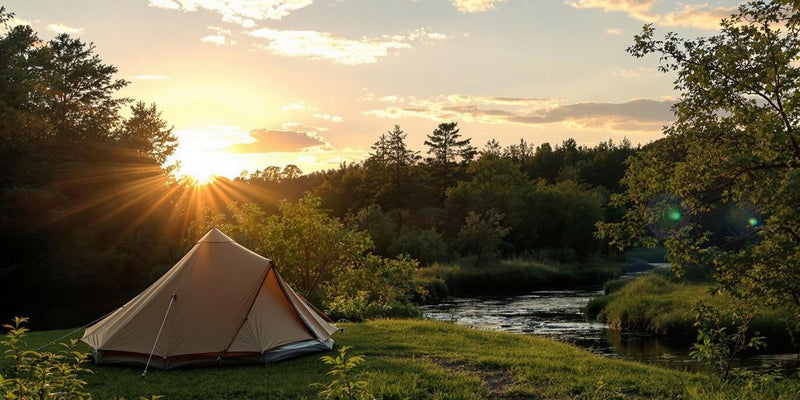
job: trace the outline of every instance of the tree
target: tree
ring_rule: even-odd
[[[800,86],[800,3],[782,0],[773,2],[752,1],[740,6],[737,14],[722,21],[720,33],[712,37],[687,40],[670,33],[662,40],[654,39],[654,27],[646,25],[628,50],[633,56],[660,55],[660,70],[676,72],[675,87],[681,95],[673,109],[677,120],[664,130],[666,137],[632,158],[623,182],[626,191],[614,201],[629,208],[622,223],[600,224],[599,234],[620,247],[638,242],[652,245],[661,239],[668,249],[670,261],[678,268],[694,264],[713,266],[720,287],[737,296],[747,299],[756,299],[766,305],[788,304],[800,314],[800,211]],[[726,213],[726,224],[714,224],[712,216]]]
[[[459,232],[458,237],[463,254],[475,255],[476,259],[475,263],[477,267],[484,266],[487,262],[494,261],[498,258],[500,247],[505,236],[509,233],[511,229],[502,225],[502,221],[504,216],[492,208],[484,213],[469,212],[466,217],[464,224]]]
[[[395,212],[398,231],[402,226],[401,210],[413,204],[413,197],[414,189],[412,183],[411,169],[420,159],[418,152],[409,149],[405,141],[407,136],[401,129],[399,125],[395,125],[393,130],[381,135],[378,140],[371,147],[373,151],[365,162],[368,174],[368,181],[378,203],[386,210],[390,212]]]
[[[117,142],[130,151],[134,156],[134,161],[144,165],[151,165],[160,168],[166,164],[168,157],[173,154],[177,146],[177,138],[172,132],[172,128],[167,128],[167,123],[162,119],[161,114],[157,109],[155,104],[147,105],[143,102],[136,102],[131,108],[131,117],[124,121],[121,128],[117,134]],[[166,167],[169,171],[175,167]]]
[[[453,186],[457,176],[459,161],[462,166],[472,160],[477,153],[477,149],[470,145],[471,138],[459,140],[461,136],[456,122],[442,123],[429,135],[424,143],[428,148],[427,153],[433,156],[426,159],[432,176],[437,187],[438,185],[440,199],[444,200],[446,188]]]

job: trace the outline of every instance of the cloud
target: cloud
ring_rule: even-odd
[[[255,21],[268,20],[279,20],[295,11],[306,7],[312,4],[314,0],[261,0],[257,1],[249,0],[150,0],[149,5],[154,7],[192,12],[202,9],[215,12],[221,15],[224,22],[234,23],[250,29],[256,25]]]
[[[608,35],[619,35],[623,33],[624,31],[623,29],[617,28],[609,28],[605,30],[605,33]]]
[[[235,144],[227,148],[227,151],[238,153],[262,153],[285,152],[297,152],[312,148],[327,147],[330,145],[313,132],[305,132],[286,130],[274,130],[260,129],[250,131],[250,137],[252,141],[248,143]]]
[[[638,78],[641,76],[639,72],[635,70],[632,70],[624,68],[618,68],[613,71],[612,70],[612,75],[619,77],[628,78]]]
[[[224,45],[226,42],[226,37],[222,35],[209,35],[201,38],[200,40],[205,43],[210,43],[220,45]]]
[[[64,33],[72,35],[80,33],[84,30],[81,28],[71,27],[60,23],[56,23],[54,24],[50,24],[46,26],[51,30],[59,34]]]
[[[717,7],[711,8],[708,4],[696,5],[685,4],[682,9],[665,14],[659,22],[662,25],[669,26],[692,27],[701,29],[714,30],[719,29],[721,20],[730,16],[735,10],[735,8]]]
[[[344,121],[342,117],[337,115],[323,114],[313,114],[313,117],[319,119],[327,120],[333,122],[340,122]]]
[[[308,106],[303,100],[299,100],[289,104],[285,105],[280,108],[284,112],[298,111],[302,111],[310,108]],[[315,110],[315,107],[310,109]]]
[[[718,29],[720,20],[730,15],[736,11],[736,7],[711,7],[706,3],[694,5],[678,3],[680,9],[662,15],[652,11],[657,0],[568,0],[564,3],[577,9],[590,9],[595,8],[602,9],[607,12],[611,11],[624,12],[630,17],[648,23],[656,23],[662,26],[671,27],[675,26],[711,30]]]
[[[495,4],[506,0],[452,0],[453,5],[462,13],[472,13],[483,12],[491,10],[495,8]]]
[[[273,54],[290,57],[317,59],[324,59],[347,65],[369,64],[377,62],[381,58],[388,56],[393,50],[413,48],[408,43],[396,40],[372,39],[353,40],[333,36],[329,33],[312,31],[277,30],[266,28],[248,32],[251,36],[265,40],[266,44],[260,46]]]
[[[410,117],[431,119],[438,122],[451,121],[473,122],[487,124],[513,124],[533,126],[544,126],[551,124],[560,123],[575,129],[603,129],[617,131],[651,132],[660,130],[663,125],[668,123],[674,119],[670,109],[675,100],[636,99],[621,103],[596,102],[564,103],[553,99],[539,98],[513,98],[478,96],[450,95],[427,99],[410,98],[401,104],[363,111],[361,114],[391,119]]]
[[[139,75],[132,76],[128,79],[133,80],[167,80],[172,79],[171,77],[162,75],[145,74],[141,74]]]

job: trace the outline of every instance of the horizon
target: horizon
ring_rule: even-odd
[[[673,90],[674,75],[659,72],[657,58],[636,59],[625,52],[644,23],[654,23],[659,37],[672,30],[686,37],[715,35],[719,20],[735,11],[736,1],[687,2],[619,0],[587,0],[534,2],[507,0],[398,0],[385,2],[284,0],[210,2],[203,0],[144,0],[119,4],[84,0],[71,3],[11,0],[6,5],[18,24],[30,24],[45,41],[62,32],[95,44],[97,54],[119,70],[116,76],[132,82],[117,95],[156,104],[180,141],[174,159],[182,162],[182,174],[223,176],[232,179],[247,171],[292,164],[307,173],[335,168],[342,163],[363,161],[377,137],[397,124],[408,134],[408,147],[424,152],[423,142],[439,123],[457,121],[462,135],[480,149],[493,138],[505,146],[524,140],[532,145],[559,144],[569,138],[587,147],[610,139],[617,143],[626,137],[635,147],[660,138],[662,128],[673,120],[670,108],[679,94]]]

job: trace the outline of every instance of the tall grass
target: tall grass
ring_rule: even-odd
[[[585,287],[600,287],[605,281],[620,276],[623,271],[623,265],[618,263],[574,264],[550,264],[519,259],[510,259],[489,267],[480,268],[459,266],[454,264],[436,264],[422,270],[419,278],[422,285],[431,293],[445,292],[450,295],[457,296],[505,295],[523,294],[535,290],[540,290]],[[440,288],[443,284],[446,289]]]
[[[648,274],[634,279],[611,281],[606,286],[606,295],[591,300],[587,306],[587,314],[607,323],[610,327],[625,332],[633,332],[663,335],[675,340],[690,341],[696,339],[697,331],[691,311],[699,301],[720,308],[727,306],[735,300],[725,295],[713,295],[711,283],[693,283],[677,282],[658,274]],[[786,330],[787,322],[791,315],[790,310],[763,309],[757,319],[753,322],[751,330],[767,338],[768,343],[775,345],[787,344],[790,340]]]

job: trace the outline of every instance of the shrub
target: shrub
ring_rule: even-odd
[[[79,375],[92,371],[82,366],[87,362],[86,354],[76,350],[78,342],[74,339],[67,343],[62,343],[62,351],[55,353],[31,350],[27,350],[24,340],[28,329],[22,326],[29,320],[25,318],[15,317],[13,324],[6,324],[2,327],[9,329],[1,343],[6,349],[4,353],[5,357],[11,364],[7,376],[0,372],[0,398],[5,399],[91,399],[91,395],[85,391],[86,382]]]
[[[403,234],[396,239],[389,247],[388,252],[393,255],[407,254],[418,261],[423,265],[430,265],[436,262],[444,260],[447,256],[447,247],[441,235],[433,230],[415,230]]]
[[[610,280],[604,283],[603,288],[604,295],[609,295],[618,291],[633,280],[629,278],[619,278],[617,279]]]

